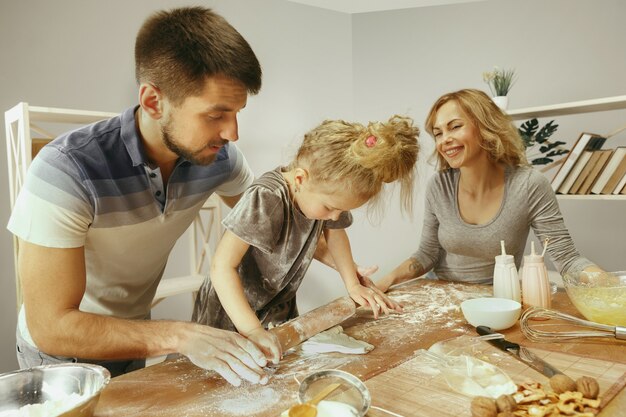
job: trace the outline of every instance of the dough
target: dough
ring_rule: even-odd
[[[321,353],[336,352],[350,354],[364,354],[374,349],[374,346],[366,342],[352,338],[343,332],[342,326],[336,326],[314,336],[301,344],[301,348],[302,352],[311,354],[314,353]]]

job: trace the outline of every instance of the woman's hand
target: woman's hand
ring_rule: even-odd
[[[402,312],[402,308],[400,304],[391,299],[387,296],[368,279],[371,284],[371,288],[360,284],[357,284],[347,288],[350,296],[358,305],[371,307],[375,319],[377,319],[380,311],[387,315],[391,313],[391,311]]]
[[[245,333],[245,336],[255,344],[262,351],[266,358],[277,365],[282,357],[282,349],[277,336],[261,327],[259,327]]]
[[[387,292],[392,285],[394,284],[394,280],[392,276],[388,275],[386,275],[386,276],[376,282],[375,285],[383,292]]]
[[[376,282],[376,286],[384,292],[387,292],[392,285],[396,285],[421,276],[427,272],[421,264],[415,258],[410,258],[406,260],[392,271]]]

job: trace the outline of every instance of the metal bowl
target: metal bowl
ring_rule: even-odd
[[[608,272],[583,272],[573,274],[568,273],[563,276],[564,287],[571,301],[579,311],[587,320],[603,324],[617,326],[626,326],[626,271]]]
[[[299,389],[299,399],[301,403],[309,401],[324,388],[333,383],[341,383],[341,387],[329,395],[325,400],[337,401],[349,405],[357,412],[359,416],[365,416],[371,405],[371,396],[369,391],[363,382],[355,376],[347,372],[339,370],[320,370],[312,373],[305,377],[301,383]]]
[[[107,369],[97,365],[87,364],[59,364],[40,366],[7,373],[0,375],[0,416],[11,415],[10,411],[16,412],[25,406],[30,406],[20,411],[25,415],[36,415],[74,417],[93,416],[95,408],[101,392],[110,380],[110,374]],[[44,409],[47,413],[38,413]]]

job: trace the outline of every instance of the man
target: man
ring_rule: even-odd
[[[18,268],[24,297],[17,328],[18,359],[21,367],[72,361],[88,361],[106,366],[114,376],[145,365],[143,358],[178,352],[200,367],[215,370],[231,383],[239,386],[242,378],[254,383],[268,381],[261,367],[267,364],[266,356],[250,341],[235,333],[186,322],[148,321],[151,303],[173,245],[190,224],[210,194],[216,192],[232,208],[254,176],[234,142],[238,139],[237,113],[245,107],[248,94],[256,94],[261,88],[261,69],[256,56],[244,38],[221,17],[206,8],[190,7],[155,13],[141,27],[135,45],[136,76],[139,87],[139,105],[114,118],[62,135],[43,149],[33,162],[7,227],[19,238]]]

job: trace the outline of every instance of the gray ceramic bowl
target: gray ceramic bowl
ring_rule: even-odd
[[[16,411],[27,405],[31,405],[35,408],[45,407],[49,409],[59,410],[61,414],[51,414],[65,417],[84,416],[92,416],[101,392],[110,380],[110,374],[108,370],[100,366],[88,364],[61,364],[41,366],[7,373],[0,375],[0,416],[7,415],[9,411]]]

